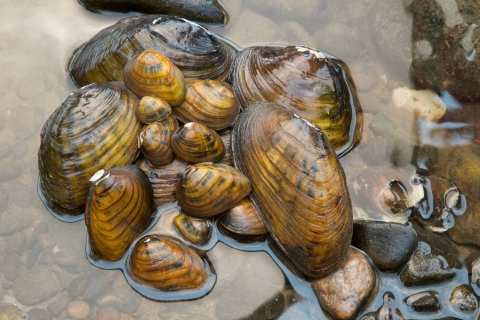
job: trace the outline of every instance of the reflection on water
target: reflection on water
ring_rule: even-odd
[[[460,284],[471,284],[463,261],[475,261],[478,256],[480,221],[476,216],[480,198],[478,171],[480,116],[478,109],[478,47],[480,7],[474,0],[429,0],[383,1],[377,0],[341,1],[325,0],[283,1],[223,0],[232,18],[226,27],[213,30],[243,47],[258,44],[275,43],[307,45],[336,55],[350,66],[365,116],[362,142],[341,160],[350,190],[353,195],[353,179],[366,170],[374,168],[379,172],[392,170],[409,195],[415,195],[415,184],[410,182],[418,167],[422,173],[446,178],[454,184],[466,199],[467,211],[461,215],[452,215],[454,221],[448,220],[449,231],[434,234],[421,227],[431,222],[413,222],[421,241],[429,244],[432,256],[447,269],[453,267],[454,279],[437,285],[404,287],[396,273],[388,274],[378,272],[381,279],[376,295],[362,314],[378,310],[384,304],[384,292],[391,291],[395,297],[395,305],[405,318],[428,319],[433,317],[415,312],[403,302],[409,295],[428,290],[436,291],[442,306],[436,318],[451,316],[462,319],[474,317],[472,313],[464,312],[449,304],[451,291]],[[118,16],[100,16],[83,10],[76,1],[44,0],[8,2],[1,0],[0,16],[0,133],[0,301],[17,306],[0,304],[0,318],[6,314],[34,319],[46,314],[46,318],[139,319],[300,319],[325,318],[308,283],[290,271],[276,248],[268,242],[240,244],[223,235],[219,235],[221,242],[206,254],[219,277],[211,294],[195,301],[162,303],[143,298],[128,285],[121,271],[97,269],[85,257],[85,226],[83,222],[65,224],[51,217],[36,194],[39,135],[43,123],[73,89],[64,71],[66,63],[73,50],[105,27],[117,22]],[[418,109],[401,108],[394,103],[392,95],[395,89],[404,87],[411,89],[431,89],[446,105],[445,113],[433,121]],[[381,211],[380,206],[352,197],[357,218],[397,220],[388,210]],[[439,191],[451,205],[451,195],[447,189]]]

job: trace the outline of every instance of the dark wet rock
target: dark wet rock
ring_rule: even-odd
[[[91,278],[89,274],[85,273],[80,274],[74,278],[68,287],[68,293],[70,297],[75,298],[81,296],[85,291],[91,282]]]
[[[69,318],[76,319],[86,319],[89,317],[90,311],[90,307],[88,303],[82,300],[75,300],[68,303],[67,302],[66,308],[67,314]]]
[[[421,292],[410,296],[405,299],[406,304],[411,307],[414,311],[419,312],[438,312],[440,309],[440,302],[438,298],[438,293],[434,291],[428,291],[424,292]]]
[[[84,300],[91,303],[97,300],[101,296],[105,293],[112,283],[114,275],[114,271],[101,270],[104,271],[101,276],[94,277],[86,289],[84,293]]]
[[[68,293],[64,292],[59,295],[51,302],[47,305],[47,309],[50,313],[52,316],[56,317],[60,316],[65,309],[67,304],[71,299]]]
[[[39,308],[35,308],[30,310],[29,310],[26,315],[26,320],[51,320],[53,319],[51,315],[47,310]]]
[[[26,248],[27,241],[27,237],[24,232],[18,232],[7,238],[7,248],[17,254],[20,255],[24,253]]]
[[[284,296],[278,289],[271,285],[253,276],[244,276],[237,281],[229,288],[222,293],[218,300],[215,310],[215,315],[219,320],[234,319],[249,319],[253,320],[274,319],[284,312],[285,304]]]
[[[419,242],[417,248],[414,252],[410,260],[400,273],[400,279],[404,285],[408,287],[413,286],[425,285],[441,283],[448,281],[454,278],[456,274],[455,271],[445,265],[444,261],[438,255],[432,254],[430,246],[424,242]]]
[[[116,309],[109,307],[105,307],[107,308],[103,308],[97,313],[98,320],[120,320],[121,318],[120,314],[119,313]]]
[[[401,312],[398,308],[397,302],[395,301],[395,297],[393,293],[386,291],[383,296],[383,305],[375,312],[371,312],[361,317],[361,320],[381,320],[385,319],[392,320],[403,320],[404,318]]]
[[[22,311],[16,306],[12,304],[0,302],[0,319],[3,320],[23,320]]]
[[[325,277],[312,282],[312,287],[317,298],[324,311],[328,313],[333,319],[351,319],[355,317],[374,290],[376,286],[376,274],[365,255],[355,248],[351,248],[347,253],[345,260],[335,272]]]
[[[26,208],[31,205],[33,201],[33,197],[37,197],[37,195],[35,187],[26,184],[20,181],[16,181],[10,184],[10,186],[12,203],[19,207]]]
[[[364,251],[372,260],[376,267],[382,271],[388,272],[392,272],[397,270],[405,264],[409,259],[414,251],[417,244],[417,233],[410,227],[405,225],[393,223],[359,221],[354,222],[352,244],[356,247]]]
[[[34,305],[42,302],[56,295],[59,289],[55,277],[47,267],[43,266],[38,266],[24,272],[15,280],[13,288],[13,293],[16,299],[21,303],[27,305]]]
[[[478,236],[480,233],[480,221],[479,217],[480,211],[480,201],[474,198],[466,196],[468,203],[466,212],[463,215],[455,217],[455,226],[447,231],[447,234],[452,240],[461,244],[474,244],[478,246],[480,245],[480,237]]]
[[[16,255],[13,253],[8,253],[8,254],[4,256],[2,263],[0,264],[1,268],[1,270],[5,278],[9,281],[14,281],[18,277],[20,270],[20,262]]]
[[[25,229],[30,226],[31,226],[33,219],[32,215],[28,212],[23,210],[19,210],[21,211],[14,214],[3,214],[0,218],[0,236],[8,236],[12,235],[17,232]]]
[[[329,24],[323,28],[317,30],[312,36],[316,48],[320,48],[320,50],[327,52],[341,59],[355,59],[358,55],[362,48],[355,30],[351,28],[346,24],[334,22],[334,23]]]
[[[466,312],[474,312],[477,308],[478,303],[474,293],[470,286],[464,284],[456,287],[452,292],[450,296],[450,301],[454,306],[458,310]]]

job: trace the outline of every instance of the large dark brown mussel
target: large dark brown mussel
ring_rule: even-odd
[[[233,130],[232,145],[235,166],[249,178],[252,188],[251,199],[271,236],[294,265],[307,277],[322,277],[333,271],[341,264],[349,247],[352,235],[353,223],[352,207],[343,170],[328,140],[320,128],[283,107],[272,103],[262,102],[248,107],[239,117]]]
[[[180,18],[161,15],[145,15],[122,19],[115,24],[102,30],[95,36],[76,50],[67,64],[67,72],[74,85],[78,87],[91,83],[124,80],[124,67],[131,58],[145,50],[152,49],[168,57],[183,73],[186,78],[205,78],[223,80],[228,76],[230,68],[236,49],[199,25]]]
[[[89,237],[89,243],[94,254],[107,261],[116,261],[121,259],[129,247],[146,228],[154,211],[153,190],[146,174],[136,166],[119,166],[107,171],[102,169],[91,178],[85,214],[85,221]]]
[[[228,20],[228,15],[223,5],[220,0],[204,0],[200,1],[196,0],[138,0],[134,1],[130,0],[77,0],[85,9],[93,12],[104,13],[116,12],[123,13],[135,12],[149,14],[161,14],[174,15],[198,22],[204,24],[218,26],[222,26],[226,24]]]
[[[338,156],[345,155],[361,138],[362,117],[361,108],[347,66],[340,60],[329,54],[305,47],[289,46],[259,46],[245,49],[238,54],[232,67],[231,80],[236,95],[243,107],[247,108],[253,103],[263,101],[274,102],[291,110],[300,116],[318,125],[329,139]]]
[[[139,100],[121,82],[111,82],[88,85],[72,93],[56,111],[52,114],[43,127],[41,134],[41,142],[38,154],[39,176],[39,193],[47,208],[60,219],[68,221],[81,220],[87,198],[89,179],[98,171],[132,163],[138,155],[138,139],[142,126],[133,113]]]

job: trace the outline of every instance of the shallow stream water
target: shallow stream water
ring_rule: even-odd
[[[241,244],[220,233],[218,243],[206,254],[217,272],[217,282],[212,292],[203,298],[184,302],[158,302],[143,297],[131,288],[120,270],[102,270],[90,264],[85,255],[86,228],[83,221],[68,224],[55,219],[45,208],[37,194],[37,153],[42,125],[74,88],[66,77],[65,64],[74,50],[102,29],[116,22],[120,16],[103,16],[86,11],[74,0],[0,0],[0,172],[0,208],[0,246],[0,301],[16,305],[27,320],[44,311],[53,318],[66,319],[68,302],[81,301],[75,306],[91,319],[157,319],[224,319],[225,310],[236,310],[238,319],[260,314],[260,318],[299,319],[321,319],[325,317],[308,283],[294,275],[285,265],[275,246],[268,241]],[[480,79],[476,73],[461,85],[449,85],[461,81],[461,76],[477,66],[462,67],[454,55],[440,55],[441,44],[449,39],[438,37],[441,27],[462,32],[462,46],[468,53],[467,60],[476,63],[477,30],[470,23],[480,23],[480,5],[464,0],[434,0],[422,2],[436,4],[436,11],[443,14],[436,28],[417,12],[408,12],[411,5],[423,1],[375,0],[281,0],[275,1],[223,0],[231,18],[226,27],[210,29],[242,47],[263,44],[285,44],[306,45],[332,54],[343,60],[350,68],[364,113],[364,131],[361,143],[340,160],[346,174],[351,194],[355,177],[368,168],[375,168],[380,173],[392,169],[411,193],[414,188],[413,177],[418,170],[451,179],[466,196],[468,208],[473,208],[480,199],[480,190],[470,177],[480,177],[472,167],[480,171],[477,135],[480,113],[467,90]],[[464,260],[474,258],[480,242],[459,240],[459,231],[453,236],[463,266],[452,281],[433,286],[404,287],[397,275],[378,272],[380,281],[376,294],[360,315],[379,309],[383,303],[383,294],[388,291],[394,293],[398,308],[406,319],[432,319],[432,315],[422,315],[409,309],[402,301],[411,294],[427,290],[437,290],[443,307],[434,317],[474,318],[478,312],[467,313],[456,310],[448,304],[451,291],[460,284],[471,284]],[[446,114],[436,121],[424,121],[421,115],[395,105],[391,97],[396,88],[424,89],[430,86],[438,92],[447,107]],[[433,59],[418,68],[447,69],[458,65],[459,75],[452,73],[431,86],[420,75],[414,84],[415,71],[411,72],[412,56]],[[399,219],[365,200],[352,197],[355,219],[395,221]],[[286,307],[281,311],[271,309],[278,294],[284,295]],[[435,10],[419,6],[427,12]]]

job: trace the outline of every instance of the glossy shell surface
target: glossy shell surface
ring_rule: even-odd
[[[142,153],[148,161],[155,165],[164,165],[170,163],[176,157],[171,146],[171,140],[174,133],[178,129],[178,124],[176,120],[173,116],[168,116],[168,117],[160,121],[145,126],[141,132],[139,138],[139,144]]]
[[[265,235],[267,234],[267,230],[256,209],[248,197],[242,200],[234,207],[221,215],[218,221],[223,228],[232,233],[237,235],[250,237],[254,238]]]
[[[249,107],[252,103],[263,101],[273,102],[283,106],[294,112],[299,116],[311,121],[319,126],[328,138],[339,156],[349,151],[359,140],[361,136],[362,118],[361,108],[347,66],[340,60],[326,53],[305,47],[286,46],[259,46],[245,49],[238,54],[232,68],[231,81],[237,97],[244,108]]]
[[[205,219],[195,218],[190,216],[183,213],[179,213],[173,220],[173,224],[177,232],[186,240],[191,243],[200,245],[205,244],[209,240],[211,232],[211,224],[209,220]]]
[[[201,123],[214,130],[221,130],[231,125],[235,120],[240,110],[240,105],[234,94],[232,87],[228,83],[214,80],[208,80],[186,79],[187,88],[185,101],[173,110],[175,116],[181,121],[185,123],[190,122],[196,122]]]
[[[112,81],[112,83],[94,84],[81,88],[70,95],[56,111],[52,114],[43,127],[41,135],[41,143],[38,154],[39,174],[39,193],[47,208],[55,215],[63,220],[79,219],[84,212],[84,205],[87,198],[89,179],[99,170],[132,163],[138,155],[138,145],[137,138],[141,130],[141,124],[135,117],[133,112],[139,100],[121,83]]]
[[[353,226],[352,207],[343,170],[327,138],[319,128],[307,120],[300,118],[287,109],[275,104],[263,102],[247,108],[238,118],[232,135],[232,146],[235,166],[251,180],[252,190],[250,197],[272,237],[296,268],[307,277],[321,277],[330,273],[338,267],[343,260],[350,244]]]
[[[179,181],[177,190],[178,194],[178,203],[183,212],[195,217],[204,218],[212,217],[232,208],[236,204],[249,194],[251,189],[250,183],[246,177],[240,172],[232,167],[220,164],[206,163],[197,164],[189,166],[182,175]]]
[[[92,251],[100,258],[109,261],[116,261],[121,259],[129,247],[146,228],[154,211],[153,190],[146,174],[136,166],[119,166],[107,171],[101,170],[91,178],[85,214],[85,221]]]
[[[225,155],[225,147],[221,138],[215,131],[202,124],[194,122],[190,122],[179,128],[174,133],[172,137],[172,148],[176,155],[185,160],[191,163],[212,162],[217,162],[223,159]]]
[[[158,98],[150,96],[145,96],[140,100],[139,104],[135,110],[135,115],[141,122],[145,124],[149,124],[155,122],[160,121],[167,117],[171,114],[172,110],[169,104],[165,100]]]
[[[182,72],[186,78],[205,78],[223,80],[228,76],[233,58],[237,50],[233,45],[228,44],[217,36],[196,24],[180,18],[161,15],[144,15],[121,19],[115,24],[104,29],[74,52],[67,65],[67,72],[73,84],[78,87],[95,82],[124,81],[123,69],[131,58],[145,50],[153,49],[168,57]]]

